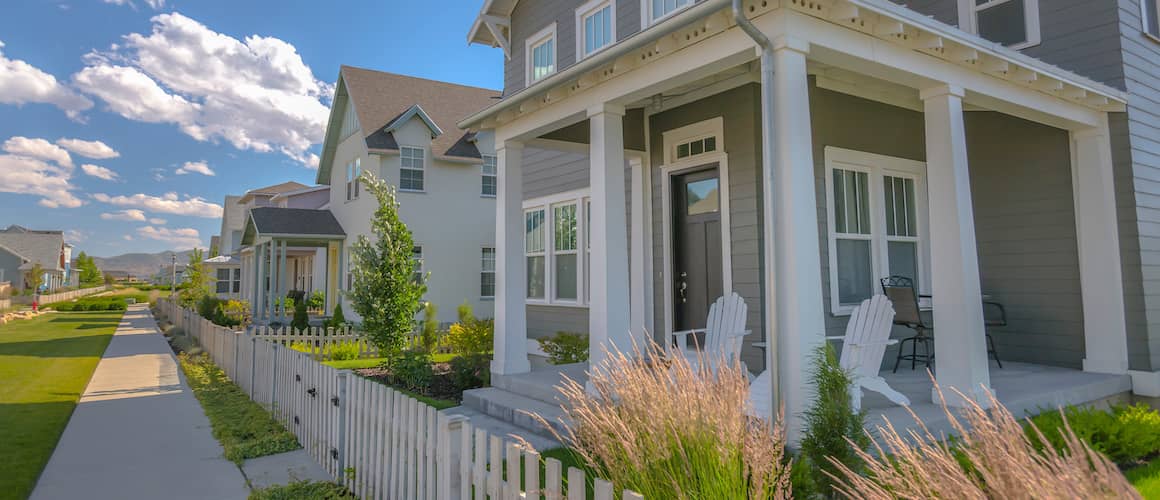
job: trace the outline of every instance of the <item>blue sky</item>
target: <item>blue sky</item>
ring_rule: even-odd
[[[0,6],[0,208],[0,226],[18,224],[33,228],[66,230],[79,249],[100,256],[205,246],[220,227],[219,210],[224,195],[290,180],[312,184],[333,85],[342,64],[498,89],[502,86],[502,51],[466,44],[466,34],[479,7],[479,1],[457,0],[447,2],[390,0],[327,1],[183,0],[25,0]]]

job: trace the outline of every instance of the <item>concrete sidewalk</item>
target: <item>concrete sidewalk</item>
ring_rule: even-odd
[[[223,457],[223,449],[212,436],[209,422],[182,375],[168,344],[160,333],[146,305],[130,305],[95,371],[31,497],[36,500],[75,498],[98,499],[245,499],[248,493],[245,480],[237,467]]]

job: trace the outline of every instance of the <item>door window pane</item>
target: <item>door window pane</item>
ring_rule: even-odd
[[[836,241],[839,290],[839,300],[841,304],[857,304],[872,295],[873,285],[870,241],[865,240],[840,239]]]
[[[686,204],[687,214],[691,216],[700,214],[715,213],[719,211],[719,182],[718,178],[712,178],[688,183],[686,187]]]

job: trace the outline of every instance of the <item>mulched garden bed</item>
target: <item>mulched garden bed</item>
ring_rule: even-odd
[[[433,366],[434,376],[429,386],[420,388],[410,387],[393,376],[388,368],[382,366],[378,367],[354,370],[357,375],[370,379],[391,387],[399,388],[431,398],[453,402],[457,404],[462,402],[462,390],[456,387],[450,372],[450,363],[435,363]]]

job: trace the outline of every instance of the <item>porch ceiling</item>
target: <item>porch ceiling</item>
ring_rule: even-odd
[[[885,0],[744,0],[745,12],[767,35],[796,37],[811,43],[811,58],[913,88],[944,82],[968,88],[968,100],[989,107],[1007,102],[1025,106],[1029,112],[1047,107],[1070,123],[1090,124],[1092,113],[1123,111],[1126,99],[1124,93],[962,31]],[[553,107],[552,126],[581,119],[587,103],[594,97],[627,105],[662,90],[667,91],[757,58],[753,43],[735,27],[727,2],[709,0],[624,40],[611,49],[558,72],[461,121],[460,127],[494,128],[519,122],[518,136],[552,129],[527,123],[545,120],[549,114],[536,112]],[[701,66],[665,62],[678,52]],[[643,68],[654,69],[665,78],[647,79]],[[579,101],[573,106],[552,106],[569,100]],[[589,93],[589,99],[569,99]],[[707,45],[712,45],[718,50],[706,52]]]

